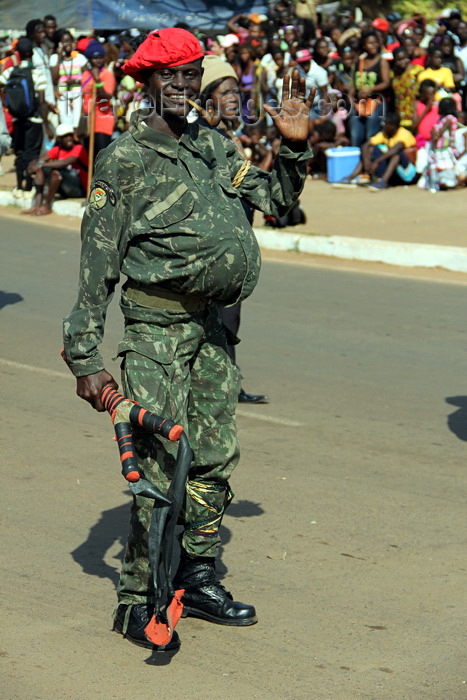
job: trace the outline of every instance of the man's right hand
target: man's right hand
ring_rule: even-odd
[[[112,376],[105,370],[98,371],[100,372],[77,378],[77,395],[91,404],[94,409],[100,412],[104,412],[106,410],[102,404],[100,398],[105,387],[110,386],[114,389],[118,389],[118,385]]]

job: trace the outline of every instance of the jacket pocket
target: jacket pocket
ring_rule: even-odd
[[[192,212],[194,205],[194,200],[186,184],[180,183],[164,200],[156,202],[145,212],[145,216],[152,228],[159,229],[166,228],[187,218]]]
[[[169,365],[173,363],[178,345],[178,339],[170,336],[150,336],[127,333],[117,347],[117,357],[123,357],[129,352],[133,352],[153,362],[164,365]]]

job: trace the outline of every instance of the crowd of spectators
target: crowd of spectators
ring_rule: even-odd
[[[181,22],[177,25],[194,32],[207,53],[221,56],[238,74],[242,117],[234,133],[248,158],[269,168],[279,143],[272,119],[263,109],[264,103],[280,103],[283,77],[296,67],[309,89],[316,88],[316,97],[310,117],[310,143],[316,156],[309,163],[310,177],[326,177],[327,149],[339,147],[361,148],[361,160],[355,171],[334,185],[344,187],[367,185],[375,192],[392,185],[417,183],[422,187],[433,190],[465,186],[467,179],[467,92],[465,81],[467,62],[467,24],[458,10],[447,9],[431,24],[421,14],[405,18],[394,12],[385,17],[368,18],[341,3],[333,14],[317,14],[312,0],[279,0],[269,7],[267,15],[256,14],[232,16],[225,27],[205,32]],[[10,135],[16,159],[16,195],[36,200],[28,211],[38,214],[49,213],[52,199],[42,200],[43,188],[48,182],[52,192],[85,194],[91,130],[92,161],[98,152],[127,129],[132,112],[148,104],[143,85],[124,74],[121,68],[148,34],[135,28],[118,33],[97,31],[85,36],[61,25],[53,15],[28,21],[23,35],[5,35],[1,44],[0,81],[3,111],[1,124],[3,151]],[[30,113],[20,112],[10,88],[18,76],[18,68],[30,73],[34,91]],[[62,185],[65,172],[76,171],[72,188]],[[298,223],[300,216],[293,221],[268,222],[274,225]]]

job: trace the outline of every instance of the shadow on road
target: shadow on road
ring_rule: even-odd
[[[179,650],[175,650],[168,652],[154,652],[146,659],[144,661],[145,664],[153,666],[165,666],[170,664],[174,656],[176,656]]]
[[[130,507],[129,502],[115,508],[103,511],[99,520],[89,531],[88,538],[71,553],[72,557],[82,568],[84,573],[101,578],[108,578],[117,586],[120,568],[123,558],[128,528]],[[105,561],[106,552],[116,544],[120,545],[119,552],[113,556],[116,561],[116,567],[108,565]]]
[[[226,516],[240,518],[256,516],[263,515],[264,511],[259,503],[254,503],[250,501],[246,500],[239,500],[241,501],[232,502],[226,511]]]
[[[0,310],[4,308],[5,306],[17,303],[24,300],[24,299],[20,294],[12,292],[7,292],[0,290]]]
[[[467,441],[467,396],[446,397],[446,403],[459,407],[459,408],[448,416],[447,423],[449,430],[459,439],[463,441]]]
[[[118,583],[121,564],[123,560],[130,514],[130,502],[102,512],[101,516],[97,523],[90,528],[88,536],[84,542],[71,552],[74,561],[80,565],[84,573],[101,578],[107,578],[111,580],[116,588]],[[246,500],[241,500],[230,505],[225,514],[231,517],[243,518],[261,515],[264,511],[259,504]],[[222,524],[220,531],[222,543],[216,565],[216,569],[221,579],[226,575],[227,569],[222,562],[223,547],[232,539],[231,531]],[[115,548],[116,542],[118,552],[112,555],[115,560],[115,567],[105,562],[106,555],[110,548]],[[175,572],[178,562],[179,552],[178,547],[174,547],[174,556],[173,569]]]

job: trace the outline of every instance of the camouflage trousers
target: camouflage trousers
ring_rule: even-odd
[[[122,358],[122,392],[156,414],[170,418],[184,427],[194,454],[180,520],[184,528],[181,538],[181,547],[192,556],[214,557],[220,544],[219,529],[224,511],[233,496],[227,481],[239,459],[239,449],[236,431],[235,414],[240,382],[237,369],[229,357],[225,330],[216,307],[211,307],[206,311],[172,319],[169,312],[155,312],[155,324],[127,321],[124,338],[119,347],[119,354]],[[148,556],[148,532],[154,501],[143,497],[134,497],[131,513],[129,535],[118,590],[119,603],[152,602],[154,598]],[[173,475],[177,445],[143,432],[135,432],[135,445],[139,463],[147,478],[166,493]]]

